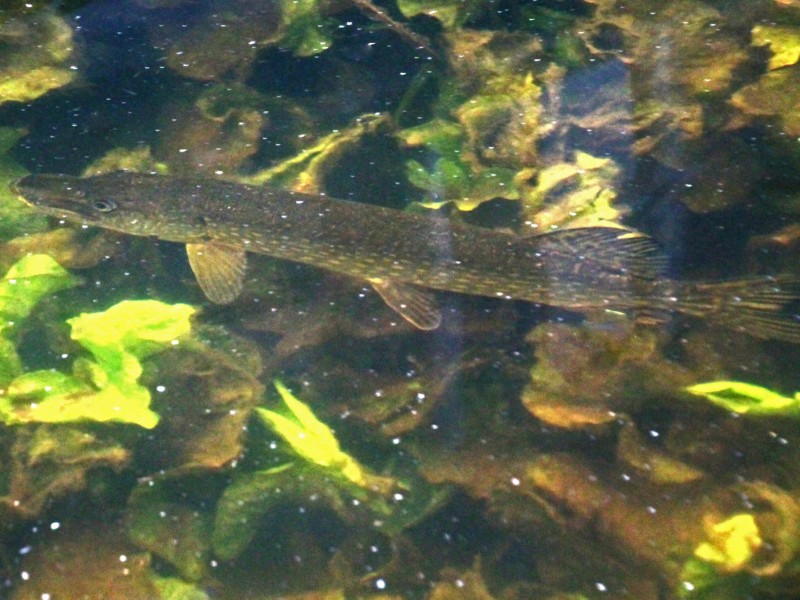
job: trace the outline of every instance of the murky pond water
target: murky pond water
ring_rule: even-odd
[[[0,439],[0,598],[25,599],[491,599],[504,600],[800,598],[800,5],[792,0],[721,1],[507,0],[112,0],[6,2],[0,4]]]

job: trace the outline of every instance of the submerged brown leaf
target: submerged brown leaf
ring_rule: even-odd
[[[281,3],[252,0],[236,0],[230,3],[218,2],[209,3],[216,9],[202,15],[189,24],[183,22],[167,27],[153,27],[152,36],[155,44],[163,47],[167,65],[182,76],[202,80],[214,80],[222,78],[226,73],[233,72],[242,77],[246,75],[256,57],[258,49],[273,44],[279,39],[281,20]]]
[[[568,429],[579,429],[617,421],[619,413],[636,410],[647,400],[667,394],[692,380],[692,372],[663,358],[659,348],[657,331],[636,328],[620,323],[615,330],[603,331],[556,324],[546,324],[535,329],[528,338],[536,345],[537,360],[531,372],[531,381],[523,392],[522,401],[526,409],[533,415],[549,424]]]
[[[15,588],[11,596],[12,600],[40,600],[44,598],[71,598],[85,600],[152,600],[160,597],[151,580],[150,557],[125,541],[122,531],[112,523],[94,523],[72,523],[33,545],[33,552],[25,556],[20,569],[28,575],[21,585]]]
[[[731,98],[731,104],[752,120],[765,117],[777,117],[785,133],[794,137],[800,136],[800,66],[795,65],[766,73],[756,82],[739,89]]]
[[[104,258],[117,252],[121,235],[110,232],[87,232],[72,228],[60,228],[16,238],[0,246],[0,270],[5,269],[25,255],[45,253],[52,257],[62,266],[69,269],[83,269],[95,266]]]
[[[5,512],[16,518],[36,518],[48,501],[84,491],[91,473],[104,469],[118,471],[128,466],[131,453],[108,433],[101,435],[73,425],[41,425],[16,428],[14,441],[9,451],[6,491],[0,498],[0,504]]]
[[[258,352],[252,344],[221,329],[208,326],[197,331],[194,339],[186,342],[157,362],[153,361],[146,365],[144,380],[157,391],[153,399],[153,409],[161,415],[161,422],[146,445],[146,459],[154,469],[167,470],[174,474],[209,469],[220,469],[241,455],[246,431],[245,424],[253,408],[262,398],[263,386],[258,379],[261,368]]]

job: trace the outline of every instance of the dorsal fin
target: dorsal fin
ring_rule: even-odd
[[[668,258],[652,238],[626,229],[607,227],[584,227],[580,228],[558,230],[539,235],[533,238],[541,251],[553,255],[560,255],[573,261],[585,259],[601,263],[614,270],[645,278],[655,278],[665,273],[669,263]]]

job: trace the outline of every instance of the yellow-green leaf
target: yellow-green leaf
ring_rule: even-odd
[[[756,552],[762,547],[763,543],[758,526],[753,516],[748,514],[737,514],[728,519],[715,524],[707,528],[709,540],[698,545],[694,552],[696,557],[707,562],[715,564],[723,572],[732,573],[741,570],[753,557]]]
[[[763,46],[768,45],[770,50],[773,54],[769,61],[768,69],[772,70],[796,64],[800,58],[800,27],[793,27],[774,25],[757,25],[752,30],[752,43],[756,46]]]
[[[182,337],[188,335],[191,329],[190,317],[196,312],[190,305],[180,304],[171,305],[152,300],[123,301],[103,312],[82,314],[67,321],[72,327],[71,337],[89,349],[109,347],[118,345],[139,358],[143,358],[150,354],[178,341]]]
[[[125,422],[152,429],[160,417],[149,408],[151,398],[148,390],[137,382],[143,370],[139,358],[169,347],[191,332],[190,317],[196,310],[188,305],[170,305],[155,301],[124,301],[103,312],[83,314],[67,321],[72,327],[72,338],[89,350],[94,358],[78,357],[73,364],[73,375],[67,375],[51,371],[39,371],[22,375],[11,381],[0,405],[0,419],[10,424],[33,422],[59,423],[83,420]]]
[[[780,414],[790,416],[800,416],[800,393],[792,397],[783,396],[766,388],[744,382],[732,381],[714,381],[694,385],[684,388],[688,393],[705,398],[723,408],[741,414],[768,415]]]
[[[158,423],[159,416],[149,409],[150,395],[147,389],[137,383],[120,387],[113,384],[99,390],[74,377],[51,371],[37,371],[22,375],[11,383],[6,392],[7,402],[0,407],[0,417],[8,424],[33,423],[61,423],[88,420],[100,422],[121,422],[134,424],[149,429]]]
[[[10,268],[0,282],[0,332],[11,326],[16,322],[28,316],[33,308],[43,296],[77,285],[79,279],[71,275],[49,256],[42,254],[34,254],[22,258]]]
[[[308,461],[323,467],[336,470],[346,479],[360,486],[365,486],[367,480],[363,469],[354,458],[342,451],[332,430],[314,415],[310,408],[298,399],[280,381],[275,381],[275,386],[285,405],[291,414],[287,416],[278,412],[262,408],[256,409],[258,414],[288,443],[297,454]]]

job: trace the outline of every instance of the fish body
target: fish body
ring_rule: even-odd
[[[682,282],[663,277],[667,261],[651,238],[627,230],[606,227],[567,229],[526,237],[453,222],[439,216],[410,213],[311,194],[244,185],[225,181],[118,172],[86,178],[57,175],[30,175],[15,183],[13,190],[27,202],[56,217],[126,233],[186,244],[189,261],[202,289],[213,302],[232,302],[242,289],[248,252],[301,262],[369,281],[392,308],[421,329],[434,329],[441,319],[429,289],[542,303],[582,311],[611,309],[638,312],[678,312],[711,319],[760,337],[800,342],[800,276],[791,274],[716,282]]]

